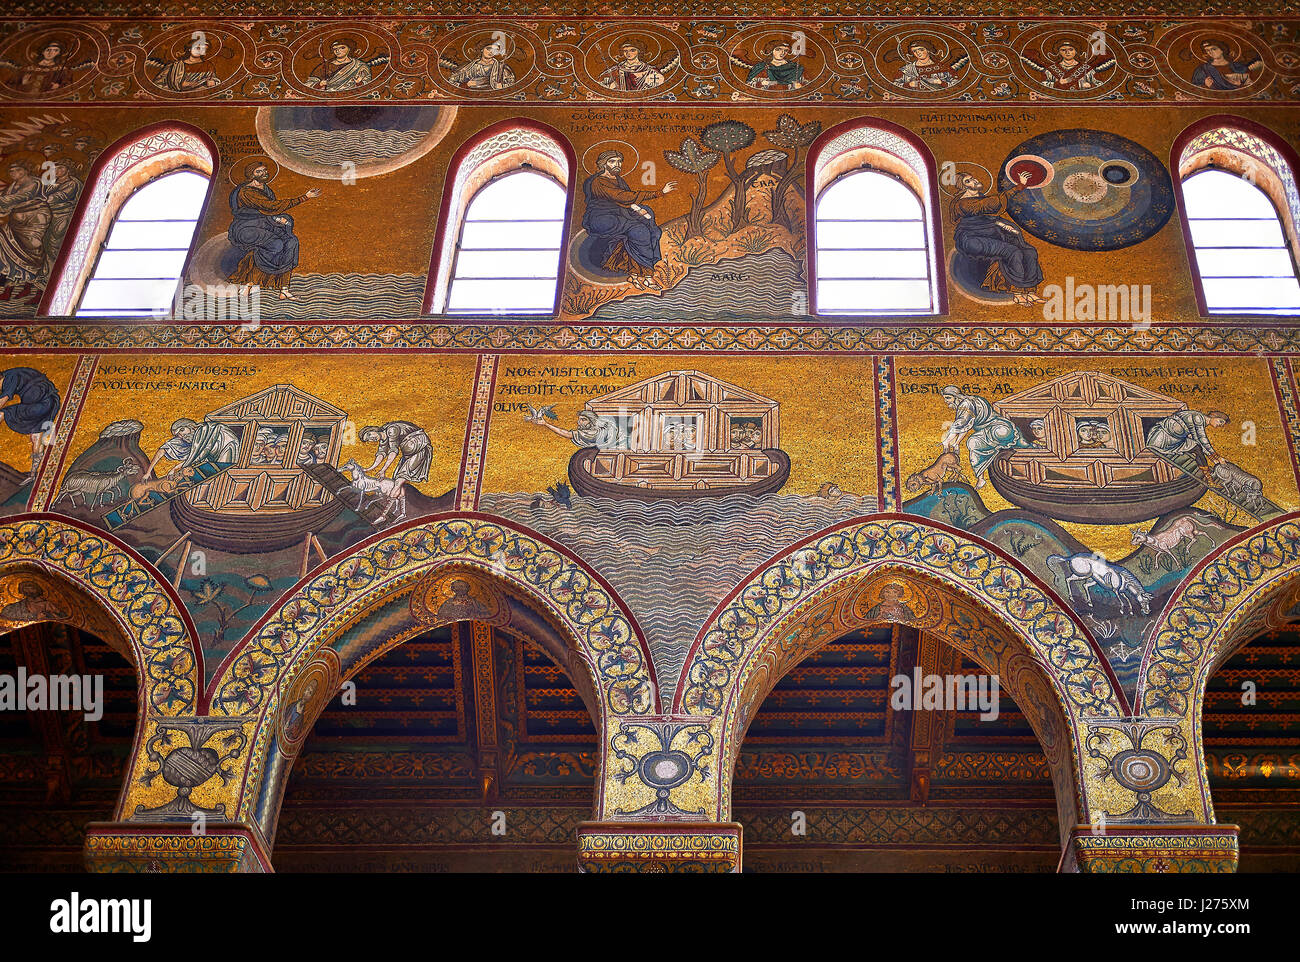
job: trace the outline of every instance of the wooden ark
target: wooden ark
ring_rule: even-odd
[[[337,464],[346,414],[339,409],[291,385],[281,383],[216,410],[207,419],[228,425],[240,438],[238,459],[230,468],[171,502],[172,517],[178,527],[193,534],[197,542],[234,551],[264,550],[297,542],[340,512],[343,506],[298,463],[304,441],[310,441],[330,465]],[[269,434],[276,440],[270,444],[258,442]]]
[[[709,375],[690,370],[669,372],[639,382],[587,403],[588,412],[618,427],[619,444],[588,447],[577,452],[570,461],[569,474],[576,491],[587,496],[682,499],[740,494],[762,494],[780,489],[789,474],[789,457],[779,449],[779,405],[776,401]]]

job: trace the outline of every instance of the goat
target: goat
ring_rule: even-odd
[[[1209,538],[1213,545],[1214,537],[1208,529],[1200,526],[1197,520],[1187,515],[1178,519],[1158,534],[1144,532],[1138,529],[1130,529],[1132,537],[1131,541],[1133,545],[1147,545],[1155,551],[1157,562],[1162,555],[1168,555],[1173,566],[1170,571],[1187,566],[1178,556],[1179,549],[1186,543],[1188,550],[1200,535]]]
[[[82,499],[82,507],[96,507],[113,504],[116,499],[113,495],[124,478],[137,476],[140,472],[139,464],[132,458],[127,456],[118,467],[112,471],[97,471],[85,469],[70,472],[66,475],[59,495],[54,504],[67,497],[71,506],[76,506],[76,496],[80,495]]]

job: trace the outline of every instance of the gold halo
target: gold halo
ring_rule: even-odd
[[[171,46],[171,55],[173,60],[182,59],[189,55],[189,48],[196,42],[193,36],[193,32],[201,32],[205,34],[208,51],[204,58],[205,62],[215,57],[220,53],[222,46],[220,35],[209,30],[196,30],[189,33],[188,37],[183,36],[176,39]]]
[[[1245,55],[1245,42],[1217,31],[1199,30],[1189,35],[1185,53],[1189,54],[1196,63],[1205,63],[1202,47],[1205,43],[1211,43],[1222,48],[1226,59],[1230,62]]]
[[[661,39],[647,33],[630,32],[619,35],[606,49],[610,62],[618,62],[622,59],[620,55],[621,47],[630,40],[640,50],[642,63],[653,64],[657,62],[662,52],[663,45]],[[649,49],[653,44],[654,50]]]
[[[52,43],[56,43],[60,47],[61,53],[60,58],[65,65],[72,59],[81,46],[83,41],[75,35],[63,33],[55,30],[36,35],[27,45],[26,53],[30,62],[35,63],[39,61],[38,53],[42,51]]]
[[[355,59],[362,59],[369,51],[370,38],[362,32],[356,31],[350,33],[341,30],[330,33],[321,39],[317,47],[318,59],[324,62],[333,58],[332,51],[326,54],[326,48],[341,40],[349,41],[350,55]]]
[[[949,60],[951,53],[951,46],[947,39],[938,34],[921,31],[908,34],[900,34],[895,43],[898,54],[904,63],[911,63],[909,55],[911,46],[922,40],[929,41],[929,45],[934,49],[934,58],[936,62]],[[905,37],[907,41],[906,45],[902,44]]]
[[[975,168],[982,172],[984,177],[983,185],[985,185],[988,190],[992,190],[995,184],[994,179],[991,173],[988,169],[977,163],[972,161],[956,161],[954,165],[959,175],[970,172],[968,168]],[[943,191],[950,196],[956,196],[956,191],[943,184],[941,179],[940,186]]]
[[[777,30],[767,30],[748,41],[750,51],[755,58],[757,62],[765,61],[769,54],[763,52],[763,48],[775,39],[788,46],[792,46],[793,42],[789,32]],[[791,51],[792,59],[797,59]],[[810,52],[813,45],[808,44]]]
[[[1037,45],[1039,51],[1045,55],[1050,54],[1054,56],[1057,52],[1060,45],[1067,43],[1074,46],[1080,56],[1081,61],[1086,61],[1091,55],[1092,45],[1083,35],[1068,30],[1046,34]]]
[[[238,159],[227,167],[227,178],[233,184],[239,186],[246,182],[243,178],[245,169],[251,162],[260,161],[274,169],[267,182],[272,182],[277,178],[280,172],[280,164],[270,156],[262,154],[245,155]]]
[[[502,59],[508,61],[518,52],[519,44],[510,33],[504,30],[496,30],[492,31],[480,31],[465,39],[461,45],[460,52],[467,62],[479,59],[482,49],[489,44],[480,41],[485,37],[490,38],[495,42],[496,35],[500,34],[505,38],[506,48],[503,52]]]
[[[611,149],[616,146],[627,149],[618,151],[623,157],[625,162],[624,173],[633,169],[639,169],[639,152],[631,145],[625,141],[610,140],[596,143],[589,146],[582,156],[582,167],[588,173],[597,173],[592,166],[595,156],[606,149]],[[629,164],[625,163],[630,155],[634,158],[633,163]]]

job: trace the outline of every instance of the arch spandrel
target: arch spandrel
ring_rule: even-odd
[[[265,615],[243,643],[227,659],[208,695],[214,714],[244,715],[265,711],[268,693],[350,622],[369,601],[408,587],[433,568],[453,563],[484,572],[513,587],[552,618],[573,641],[573,651],[592,668],[595,687],[600,691],[602,711],[613,715],[648,714],[656,707],[657,693],[650,656],[639,629],[619,600],[596,572],[570,552],[507,521],[480,515],[457,515],[428,520],[374,538],[312,574]]]
[[[1188,717],[1195,699],[1197,707],[1211,669],[1253,634],[1248,624],[1300,575],[1300,514],[1290,514],[1265,526],[1243,533],[1200,562],[1179,586],[1153,628],[1140,675],[1136,703],[1146,715]]]
[[[745,580],[715,612],[697,636],[679,680],[678,708],[703,714],[724,714],[733,698],[743,666],[785,622],[837,582],[889,567],[906,569],[936,580],[995,613],[1035,658],[1054,674],[1070,671],[1075,678],[1066,697],[1074,714],[1121,714],[1128,709],[1124,697],[1096,643],[1068,609],[1039,581],[992,546],[945,527],[897,515],[847,521],[793,548]]]
[[[1252,639],[1274,628],[1300,620],[1300,520],[1293,514],[1241,536],[1204,560],[1182,584],[1154,629],[1141,675],[1138,697],[1146,716],[1162,720],[1177,734],[1196,779],[1188,788],[1209,822],[1214,817],[1203,739],[1203,714],[1207,685],[1215,670]]]
[[[792,548],[747,578],[716,611],[700,632],[683,669],[676,709],[714,720],[724,766],[716,791],[719,817],[730,811],[730,774],[746,726],[762,697],[792,666],[832,638],[857,626],[893,621],[916,622],[993,671],[1006,674],[1013,697],[1025,699],[1025,710],[1052,761],[1063,837],[1094,808],[1121,812],[1133,807],[1125,790],[1115,794],[1115,784],[1090,785],[1083,763],[1084,719],[1120,718],[1130,713],[1123,693],[1091,636],[1048,588],[994,548],[953,530],[898,517],[877,517],[847,521]],[[914,593],[920,616],[898,592],[886,600],[878,589],[891,582]],[[1030,676],[1042,682],[1031,690]]]

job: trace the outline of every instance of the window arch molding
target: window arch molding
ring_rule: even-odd
[[[564,189],[565,199],[552,317],[558,316],[566,277],[577,158],[567,138],[553,127],[533,120],[516,118],[501,121],[486,128],[460,146],[450,159],[444,183],[423,306],[424,314],[445,314],[462,226],[469,205],[478,193],[492,181],[526,166],[551,178]]]
[[[1280,136],[1268,127],[1235,115],[1221,114],[1203,118],[1185,128],[1175,139],[1171,148],[1170,161],[1186,257],[1199,312],[1202,317],[1222,316],[1223,312],[1212,312],[1205,292],[1184,191],[1184,182],[1199,173],[1214,170],[1242,176],[1249,170],[1255,184],[1270,201],[1278,217],[1291,256],[1293,269],[1300,269],[1300,191],[1297,187],[1297,178],[1300,174],[1300,155]],[[1268,311],[1260,311],[1257,316],[1270,316]]]
[[[123,206],[140,188],[171,173],[189,169],[206,176],[208,187],[185,259],[187,268],[200,241],[200,228],[208,212],[219,166],[219,155],[215,142],[201,129],[178,121],[164,121],[134,130],[106,148],[91,167],[37,313],[41,316],[61,316],[73,314],[94,269],[99,251]]]
[[[931,297],[931,315],[945,315],[948,311],[948,305],[942,243],[943,232],[936,163],[927,145],[906,128],[886,120],[873,117],[860,117],[829,127],[808,148],[805,181],[809,312],[818,316],[818,259],[817,200],[825,190],[854,171],[868,169],[887,174],[908,188],[918,199],[925,221],[925,241]]]

